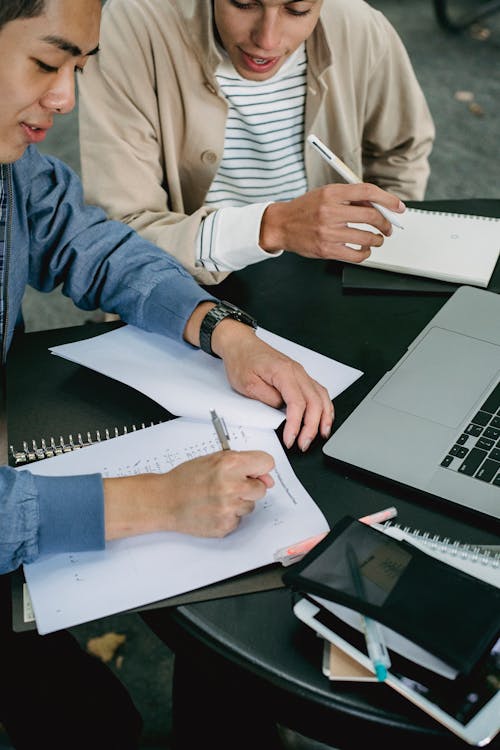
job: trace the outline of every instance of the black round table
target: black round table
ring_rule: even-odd
[[[292,593],[283,588],[170,608],[154,609],[142,614],[149,626],[176,652],[179,666],[187,666],[174,685],[174,724],[178,725],[179,747],[189,747],[204,741],[214,747],[231,746],[231,734],[234,748],[250,747],[257,735],[259,719],[274,719],[308,736],[345,750],[367,746],[404,749],[448,750],[463,748],[466,744],[384,684],[331,682],[321,672],[322,641],[294,616]],[[263,327],[364,371],[365,375],[335,400],[336,425],[340,425],[357,403],[402,355],[406,348],[447,299],[447,294],[347,293],[341,286],[342,263],[307,260],[287,253],[278,260],[258,264],[233,275],[213,291],[217,296],[233,301],[252,313]],[[394,504],[398,509],[398,519],[404,524],[475,543],[500,543],[500,524],[448,503],[342,465],[324,456],[319,438],[305,455],[295,448],[287,453],[295,472],[332,524],[347,514],[359,517]],[[500,216],[500,201],[434,201],[416,204],[423,208]],[[489,747],[500,749],[500,736]]]

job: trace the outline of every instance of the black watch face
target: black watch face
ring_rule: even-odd
[[[256,323],[252,316],[242,310],[235,305],[227,301],[223,301],[222,306],[226,307],[227,310],[229,310],[232,317],[237,320],[253,327],[256,327]]]
[[[232,313],[236,313],[241,314],[242,312],[237,306],[229,302],[225,301],[221,302],[221,306],[226,308],[232,312]]]

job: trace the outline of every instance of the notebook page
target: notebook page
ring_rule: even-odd
[[[274,431],[232,426],[229,430],[231,447],[235,450],[265,450],[273,456],[276,467],[271,473],[276,482],[235,531],[223,538],[201,538],[174,532],[158,532],[107,542],[105,550],[47,555],[23,567],[32,602],[39,633],[48,633],[190,591],[272,563],[274,551],[300,535],[312,536],[327,530],[328,524],[320,509],[296,477]],[[46,476],[58,476],[99,472],[105,477],[127,476],[150,472],[165,472],[186,460],[221,450],[212,424],[180,418],[34,464],[30,468],[33,473]]]
[[[439,279],[450,282],[468,284],[484,287],[488,285],[500,253],[500,219],[464,215],[452,213],[427,211],[408,208],[401,218],[406,229],[402,230],[395,228],[391,237],[386,238],[381,248],[372,248],[371,256],[359,265],[401,273]],[[364,228],[373,228],[362,225],[354,225]]]

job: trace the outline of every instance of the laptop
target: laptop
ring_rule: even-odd
[[[328,456],[500,520],[500,294],[462,285],[451,297],[412,343],[403,357],[378,383],[324,445],[324,453]]]

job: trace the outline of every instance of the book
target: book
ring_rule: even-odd
[[[332,681],[363,682],[372,682],[377,683],[378,681],[374,673],[365,667],[339,647],[333,644],[330,640],[324,639],[323,646],[323,654],[322,673]]]
[[[500,219],[490,217],[408,208],[403,217],[405,229],[393,231],[380,248],[372,248],[371,256],[360,263],[359,267],[372,268],[430,278],[458,284],[467,284],[487,288],[500,254]],[[367,225],[357,225],[365,229]]]

